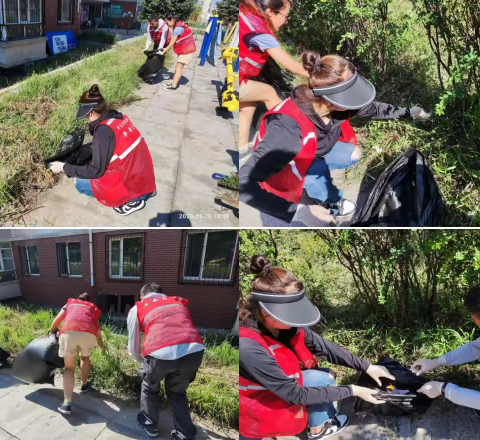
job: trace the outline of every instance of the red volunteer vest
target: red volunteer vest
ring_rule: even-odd
[[[145,141],[126,115],[124,115],[122,120],[114,118],[100,122],[98,126],[102,124],[109,126],[115,133],[115,143],[114,152],[103,176],[97,179],[91,179],[91,185],[95,198],[101,203],[110,207],[118,207],[139,196],[153,192],[156,188],[154,171],[151,156]]]
[[[99,319],[101,312],[97,306],[90,302],[89,302],[71,298],[67,300],[66,314],[60,330],[60,334],[66,331],[73,330],[92,333],[97,336],[99,329]]]
[[[246,36],[254,34],[265,34],[274,35],[268,28],[264,19],[252,11],[243,4],[239,4],[239,43],[240,57],[239,78],[240,84],[247,81],[251,77],[259,76],[261,70],[267,61],[269,56],[267,52],[263,52],[259,50],[249,49],[245,41]]]
[[[151,353],[164,347],[188,343],[197,343],[204,344],[198,331],[193,325],[189,312],[187,308],[188,300],[178,297],[167,297],[163,298],[155,297],[153,298],[148,298],[136,303],[137,309],[137,315],[141,330],[145,335],[142,351],[142,355],[145,357]]]
[[[263,117],[259,131],[256,136],[254,142],[254,150],[266,134],[266,118],[272,114],[282,114],[287,115],[296,120],[300,127],[302,140],[302,148],[286,167],[263,182],[258,183],[263,189],[276,195],[290,202],[298,203],[301,196],[306,173],[315,157],[317,145],[317,139],[315,125],[298,107],[291,98],[288,98],[268,112]],[[341,123],[341,135],[339,141],[357,144],[357,138],[348,120]]]
[[[175,26],[180,26],[184,27],[184,31],[177,39],[174,45],[174,52],[178,55],[194,53],[196,49],[195,41],[191,30],[187,24],[182,21],[180,21],[175,24]]]
[[[166,39],[164,45],[165,48],[170,42],[171,36],[171,32],[166,23],[165,22],[157,29],[159,30],[150,29],[150,24],[148,29],[151,37],[155,45],[157,46],[160,44],[163,31],[164,28],[167,27]]]
[[[239,417],[240,434],[247,437],[261,438],[266,437],[293,436],[305,429],[307,421],[307,411],[305,406],[291,404],[285,401],[269,390],[257,383],[246,379],[240,376],[239,381],[240,408]],[[264,335],[260,334],[249,328],[240,327],[240,338],[253,339],[271,353],[280,367],[287,376],[296,378],[299,385],[303,386],[303,377],[299,365],[307,365],[316,366],[316,359],[304,344],[304,329],[298,329],[295,337],[291,340],[293,351],[276,340]]]

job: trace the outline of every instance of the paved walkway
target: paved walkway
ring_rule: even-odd
[[[11,377],[8,370],[0,370],[0,440],[112,440],[145,439],[149,438],[136,422],[136,416],[139,410],[138,406],[100,393],[74,394],[72,412],[71,416],[64,416],[56,410],[63,397],[63,391],[61,387],[61,380],[56,383],[56,389],[50,385],[27,385]],[[199,431],[195,440],[206,439],[222,440],[238,438],[238,433],[234,431],[224,432],[212,427],[210,423],[202,421],[194,420]],[[171,414],[163,410],[160,414],[160,440],[170,439],[170,433],[173,427]]]
[[[72,180],[65,177],[54,187],[39,196],[37,209],[26,215],[22,226],[93,227],[97,226],[140,227],[157,226],[232,227],[239,226],[237,214],[217,200],[218,192],[216,182],[210,177],[214,172],[228,174],[236,170],[238,133],[238,113],[234,115],[219,109],[218,95],[224,80],[225,67],[220,59],[216,68],[207,63],[201,68],[198,58],[185,68],[180,88],[175,91],[165,90],[161,84],[161,80],[171,78],[171,73],[158,75],[154,85],[143,84],[137,92],[139,100],[118,110],[129,116],[146,140],[154,162],[158,195],[149,201],[144,209],[129,216],[119,216],[110,208],[104,207],[95,200],[78,193],[73,186]],[[201,48],[200,38],[196,47]]]

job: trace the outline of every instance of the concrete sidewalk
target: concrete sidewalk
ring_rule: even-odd
[[[137,92],[139,100],[118,110],[129,116],[148,144],[154,163],[157,187],[157,196],[149,200],[145,208],[129,216],[119,216],[110,208],[103,206],[94,199],[82,195],[75,190],[72,180],[63,175],[59,183],[39,196],[37,202],[38,208],[23,217],[23,226],[91,227],[100,226],[137,227],[159,226],[230,227],[238,226],[238,213],[222,205],[216,198],[218,192],[216,182],[210,176],[215,173],[229,174],[237,169],[238,157],[236,144],[238,140],[238,115],[218,110],[218,96],[224,80],[225,67],[219,59],[217,68],[206,63],[202,68],[198,57],[185,67],[179,89],[173,91],[163,89],[161,81],[170,79],[173,66],[165,73],[157,75],[154,85],[143,84]],[[197,49],[201,48],[201,40],[197,40]]]
[[[0,440],[67,440],[111,440],[144,439],[150,438],[137,423],[136,418],[140,406],[95,391],[85,394],[74,393],[72,412],[71,416],[64,416],[56,410],[63,399],[63,391],[61,387],[61,379],[56,381],[56,389],[50,385],[27,385],[11,377],[8,370],[0,370]],[[222,440],[238,438],[237,431],[222,431],[215,428],[210,423],[194,419],[198,432],[196,439],[209,439]],[[160,414],[160,435],[158,439],[170,439],[170,433],[173,428],[172,416],[163,410]]]

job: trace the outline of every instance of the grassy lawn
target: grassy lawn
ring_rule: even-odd
[[[239,353],[237,349],[232,348],[228,341],[221,339],[213,333],[207,333],[203,335],[206,348],[203,362],[196,379],[189,387],[188,394],[192,410],[198,415],[210,419],[221,427],[238,427],[238,373]],[[102,335],[107,350],[104,354],[98,349],[94,350],[91,357],[91,368],[90,379],[93,387],[125,399],[139,400],[141,378],[137,374],[138,364],[129,357],[127,349],[128,338],[125,328],[125,324],[121,325],[107,317],[101,323]],[[19,353],[25,346],[35,338],[46,334],[57,311],[50,309],[44,309],[22,303],[7,305],[0,305],[0,339],[3,348],[14,355]]]
[[[138,69],[145,60],[142,50],[145,42],[144,38],[118,46],[112,50],[97,54],[89,58],[80,65],[45,77],[34,74],[20,84],[18,91],[0,95],[0,160],[2,167],[0,174],[0,224],[7,219],[15,218],[35,206],[35,195],[38,190],[50,187],[55,182],[52,174],[44,168],[43,160],[56,151],[62,138],[74,129],[85,126],[85,121],[75,121],[78,100],[81,94],[93,84],[97,83],[108,104],[113,107],[127,104],[135,98],[135,90],[140,82],[137,73]]]

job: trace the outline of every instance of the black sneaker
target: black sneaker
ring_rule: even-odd
[[[473,409],[473,412],[478,419],[480,419],[480,410],[476,409]]]
[[[129,215],[144,208],[146,204],[145,200],[139,200],[141,201],[137,201],[129,202],[125,204],[118,207],[113,207],[114,210],[118,215],[125,216]]]
[[[321,202],[317,200],[313,199],[316,204],[321,206],[328,210],[330,215],[336,217],[345,217],[353,215],[356,209],[356,204],[348,199],[343,199],[340,201],[335,203],[325,202]]]
[[[348,416],[344,415],[339,415],[326,422],[321,432],[317,434],[313,434],[309,431],[307,435],[309,440],[321,440],[326,439],[333,436],[337,434],[341,431],[348,425],[349,421]]]
[[[69,403],[63,403],[62,405],[58,407],[58,411],[63,414],[68,415],[72,414],[71,413],[71,404]]]
[[[171,439],[174,440],[187,440],[187,436],[186,438],[180,431],[176,430],[172,430],[171,433]]]
[[[87,381],[87,383],[81,386],[81,393],[85,393],[89,391],[90,389],[90,385]]]
[[[153,437],[157,437],[159,434],[157,426],[142,412],[140,412],[137,416],[137,423],[144,429],[148,436]]]

